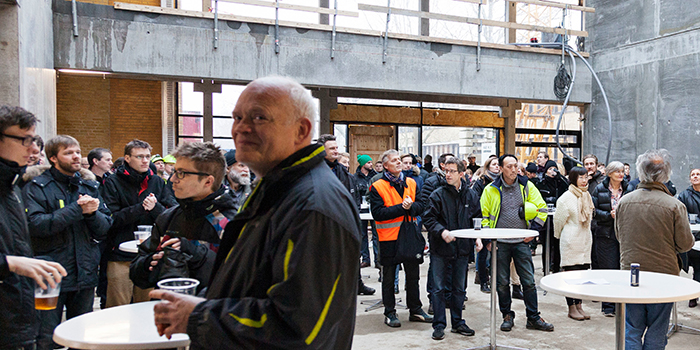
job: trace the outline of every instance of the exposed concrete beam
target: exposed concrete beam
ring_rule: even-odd
[[[274,31],[270,25],[263,24],[220,20],[219,49],[213,51],[211,19],[115,10],[111,7],[79,2],[79,38],[74,41],[70,35],[71,25],[69,3],[55,2],[54,7],[55,66],[59,68],[89,69],[155,77],[166,76],[176,79],[208,79],[243,82],[270,75],[288,76],[309,87],[395,92],[405,94],[467,96],[490,99],[509,99],[557,102],[552,91],[552,83],[560,60],[559,56],[523,50],[482,47],[482,69],[476,72],[476,51],[471,46],[411,40],[388,39],[388,64],[382,64],[382,46],[377,36],[357,34],[337,33],[335,59],[330,59],[331,32],[324,30],[280,27],[280,36],[284,38],[280,54],[274,54]],[[591,77],[581,62],[577,76],[577,86],[572,93],[571,103],[590,103]]]

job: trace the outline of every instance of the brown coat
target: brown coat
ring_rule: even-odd
[[[639,263],[642,271],[647,271],[678,275],[680,271],[676,253],[689,251],[694,246],[694,238],[691,232],[686,208],[684,204],[670,195],[665,186],[660,183],[640,183],[638,189],[622,197],[617,208],[615,228],[617,238],[620,243],[621,261],[621,269],[629,269],[630,263]]]

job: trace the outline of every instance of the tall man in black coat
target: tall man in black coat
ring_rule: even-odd
[[[125,146],[124,155],[124,164],[117,169],[114,175],[107,178],[102,192],[105,202],[113,215],[114,222],[108,236],[110,245],[105,252],[108,256],[107,276],[108,280],[106,307],[129,304],[133,298],[133,302],[149,301],[148,292],[136,287],[129,278],[129,265],[137,254],[120,251],[118,246],[124,242],[132,240],[138,225],[153,225],[157,217],[164,212],[166,208],[177,204],[164,182],[149,166],[152,148],[148,143],[140,140],[132,140]]]
[[[0,349],[34,349],[39,327],[34,304],[34,283],[46,289],[45,279],[53,289],[67,272],[59,263],[31,258],[33,255],[22,196],[18,184],[21,174],[25,169],[30,156],[38,152],[39,148],[36,143],[39,137],[35,132],[37,120],[33,114],[19,107],[0,106],[0,323]]]
[[[112,222],[112,218],[98,191],[99,185],[90,171],[81,168],[81,158],[80,145],[75,138],[65,135],[59,135],[47,141],[45,149],[51,167],[29,181],[23,190],[33,248],[36,254],[45,255],[64,266],[68,274],[62,283],[57,306],[54,310],[40,311],[41,326],[37,344],[38,349],[54,349],[52,337],[55,327],[61,322],[64,305],[66,309],[66,318],[70,319],[93,310],[95,288],[98,282],[98,267],[100,260],[99,242],[105,239]]]

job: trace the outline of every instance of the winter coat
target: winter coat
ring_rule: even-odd
[[[98,286],[98,267],[101,255],[99,243],[106,238],[113,221],[109,211],[98,191],[99,184],[95,180],[95,176],[90,171],[83,169],[71,176],[64,175],[54,167],[47,166],[43,172],[35,177],[30,177],[37,174],[28,174],[28,182],[23,189],[23,197],[27,211],[27,216],[34,254],[49,256],[52,260],[61,264],[68,273],[61,282],[61,292],[77,291]],[[98,210],[92,214],[85,215],[76,200],[83,194],[99,199],[100,203]]]
[[[355,175],[354,175],[357,182],[357,190],[361,196],[365,196],[368,194],[369,188],[372,183],[372,178],[377,174],[372,168],[366,176],[361,170],[362,166],[358,166]]]
[[[536,183],[536,185],[546,203],[551,204],[556,204],[559,197],[565,193],[568,189],[569,184],[565,178],[557,173],[556,177],[552,178],[546,175],[543,176],[541,180]]]
[[[611,214],[612,209],[611,194],[609,187],[610,178],[606,176],[602,182],[596,186],[595,190],[591,196],[595,207],[595,212],[594,217],[596,224],[593,234],[597,237],[602,237],[615,239],[614,224],[614,220]],[[628,193],[624,191],[627,188],[628,184],[622,180],[621,187],[623,191],[622,197]]]
[[[588,190],[591,195],[593,195],[594,191],[598,184],[599,184],[604,181],[607,177],[600,172],[600,171],[596,170],[594,174],[589,178],[588,183]]]
[[[640,183],[638,189],[623,197],[618,204],[615,225],[616,236],[620,244],[620,261],[621,269],[629,269],[631,263],[639,263],[641,271],[647,271],[677,275],[681,272],[676,254],[688,251],[693,247],[695,241],[691,231],[686,208],[683,203],[671,196],[667,188],[662,183],[654,182],[652,183]]]
[[[482,226],[486,226],[491,228],[495,228],[498,222],[501,209],[501,198],[503,182],[502,176],[500,176],[485,188],[480,199],[480,203],[483,219]],[[546,204],[543,199],[538,189],[529,181],[527,177],[518,175],[515,181],[519,186],[523,201],[523,207],[525,202],[529,202],[539,209],[546,208]],[[544,226],[547,219],[547,212],[538,212],[536,217],[527,223],[529,229],[536,230]]]
[[[362,202],[362,196],[357,189],[357,185],[356,180],[349,172],[347,168],[336,160],[331,162],[326,159],[325,162],[330,167],[332,171],[340,181],[345,187],[355,202],[358,210],[359,210]]]
[[[235,210],[237,211],[243,204],[248,197],[252,191],[252,184],[243,186],[244,185],[239,185],[239,191],[234,191],[228,179],[228,176],[225,176],[223,180],[223,185],[229,189],[228,195],[232,198]]]
[[[448,244],[442,237],[442,233],[445,229],[452,230],[473,228],[473,218],[481,217],[479,198],[473,190],[469,188],[465,180],[461,180],[461,187],[459,191],[453,186],[448,184],[439,188],[430,195],[430,206],[424,217],[424,224],[428,230],[428,234],[432,237],[431,253],[447,258],[468,257],[473,253],[474,240],[459,238]]]
[[[360,236],[360,221],[354,200],[323,161],[325,154],[321,145],[309,145],[284,160],[262,178],[247,201],[232,221],[228,223],[219,249],[205,301],[197,305],[189,318],[187,332],[191,341],[190,349],[350,349],[355,324]]]
[[[124,242],[134,240],[133,232],[137,230],[137,225],[153,225],[157,217],[164,212],[167,207],[172,207],[178,203],[166,187],[165,182],[150,169],[145,174],[140,174],[128,165],[124,164],[117,169],[115,174],[105,180],[103,195],[104,200],[112,214],[114,221],[113,225],[108,234],[108,245],[107,252],[109,261],[132,261],[137,254],[124,252],[118,249],[119,245]],[[155,207],[150,211],[146,211],[143,207],[142,202],[150,193],[154,194],[157,200]]]
[[[628,182],[628,186],[626,188],[626,192],[631,192],[635,190],[638,186],[640,182],[640,178],[637,178],[633,180]],[[676,196],[677,190],[675,186],[670,179],[669,181],[664,184],[669,192],[672,196]]]
[[[130,279],[139,287],[145,289],[155,287],[157,282],[162,279],[177,277],[188,277],[197,279],[200,283],[197,290],[200,290],[208,285],[220,239],[227,224],[235,217],[237,209],[235,201],[230,194],[231,190],[222,185],[220,189],[200,201],[194,201],[190,199],[178,200],[179,204],[168,209],[156,219],[150,239],[139,245],[138,257],[130,264]],[[169,250],[165,253],[171,259],[186,263],[188,275],[169,275],[172,265],[164,268],[163,259],[151,272],[149,269],[152,257],[157,251],[161,242],[166,234],[171,238],[180,238],[181,246],[179,251]]]
[[[579,198],[570,191],[566,191],[559,198],[556,203],[556,211],[553,217],[554,233],[554,237],[560,239],[561,262],[561,266],[571,266],[591,263],[592,236],[591,235],[591,219],[581,223],[578,205]]]
[[[477,180],[473,181],[471,186],[472,188],[477,194],[479,198],[483,195],[483,191],[493,180],[487,175],[481,175]]]
[[[39,325],[34,303],[34,283],[33,279],[10,272],[6,256],[13,256],[32,257],[31,241],[21,192],[18,185],[21,178],[20,174],[24,169],[14,162],[8,162],[0,157],[0,348],[16,348],[34,343],[38,333]]]
[[[688,187],[688,188],[679,194],[678,198],[681,202],[685,204],[688,213],[700,214],[700,192],[694,190],[692,185]]]
[[[416,183],[416,194],[420,193],[424,184],[424,179],[420,174],[420,170],[417,166],[413,165],[411,169],[402,171],[405,177],[410,178],[412,178]]]
[[[444,176],[437,172],[434,172],[430,174],[420,190],[417,194],[417,200],[421,205],[424,211],[428,211],[430,201],[429,199],[431,194],[437,189],[447,184]]]

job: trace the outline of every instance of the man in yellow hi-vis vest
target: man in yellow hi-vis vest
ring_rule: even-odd
[[[369,192],[371,211],[376,223],[377,231],[380,247],[380,261],[383,267],[382,286],[382,298],[385,309],[385,323],[391,327],[400,327],[401,324],[396,314],[393,282],[397,264],[393,260],[396,253],[396,243],[405,214],[408,214],[411,220],[415,221],[415,216],[421,215],[424,209],[420,204],[415,202],[416,196],[416,184],[413,179],[405,178],[401,171],[401,160],[396,150],[389,150],[384,152],[381,158],[385,171],[383,177],[371,184]],[[410,311],[409,321],[431,323],[433,318],[423,311],[419,293],[419,261],[403,262],[406,279],[406,301]]]

